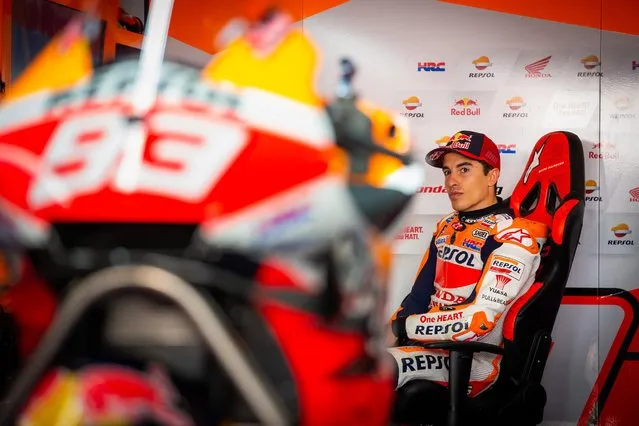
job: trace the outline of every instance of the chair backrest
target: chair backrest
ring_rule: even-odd
[[[517,380],[525,377],[528,370],[527,362],[536,340],[543,333],[550,337],[561,302],[579,240],[583,221],[585,200],[585,164],[583,146],[578,136],[570,132],[559,131],[546,134],[536,143],[520,179],[508,201],[516,216],[546,224],[549,229],[549,235],[542,249],[542,258],[535,282],[528,292],[515,302],[506,316],[504,326],[504,346],[507,362],[505,366],[510,377]],[[543,357],[542,373],[547,352]]]

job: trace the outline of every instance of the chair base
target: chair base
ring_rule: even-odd
[[[500,426],[535,426],[543,422],[543,414],[546,401],[546,392],[541,384],[529,384],[520,388],[508,389],[504,387],[497,387],[488,390],[474,398],[468,400],[461,424]],[[394,408],[393,419],[396,425],[407,426],[448,426],[448,414],[449,400],[447,388],[426,380],[414,380],[397,390]]]

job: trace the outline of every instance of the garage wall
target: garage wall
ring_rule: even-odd
[[[421,158],[440,140],[463,128],[487,133],[502,149],[502,197],[509,196],[538,138],[555,129],[575,132],[584,142],[588,196],[585,225],[568,287],[630,290],[637,289],[639,272],[638,251],[639,213],[639,175],[639,151],[636,147],[639,131],[637,99],[639,76],[639,37],[430,0],[353,0],[305,20],[304,25],[322,49],[325,66],[317,81],[323,93],[335,91],[339,57],[350,56],[359,67],[356,83],[362,96],[408,114],[417,147],[417,156]],[[603,380],[619,371],[610,369],[626,331],[621,322],[630,320],[633,312],[615,304],[604,306],[594,298],[561,307],[555,332],[556,343],[544,378],[549,394],[546,424],[584,424],[602,389]],[[446,194],[439,190],[444,180],[439,169],[429,168],[407,229],[395,242],[395,258],[388,312],[389,316],[410,289],[422,255],[428,244],[437,220],[452,210]],[[615,412],[604,411],[601,425],[612,418],[618,422],[638,412],[619,401]],[[465,98],[474,101],[473,115],[456,115],[455,102]],[[524,67],[541,60],[540,76],[530,77]],[[432,63],[430,70],[419,67],[420,63]],[[618,403],[607,401],[607,407]]]

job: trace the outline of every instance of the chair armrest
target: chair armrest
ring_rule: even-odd
[[[477,352],[485,352],[502,355],[505,353],[501,346],[479,342],[468,342],[452,341],[448,340],[418,344],[426,349],[448,350],[450,362],[449,377],[448,383],[450,403],[448,415],[448,426],[460,426],[468,423],[464,417],[464,410],[467,399],[468,389],[473,358],[473,354]]]
[[[465,353],[487,352],[489,353],[503,355],[504,351],[503,347],[491,344],[479,342],[451,341],[447,340],[443,341],[424,343],[419,344],[426,349],[440,349]]]

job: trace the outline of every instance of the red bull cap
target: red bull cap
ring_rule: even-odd
[[[472,131],[462,130],[453,135],[445,146],[434,149],[427,154],[425,159],[428,164],[434,167],[442,168],[443,158],[446,153],[454,152],[474,160],[483,161],[492,167],[500,169],[500,153],[498,148],[492,140],[484,134]]]

